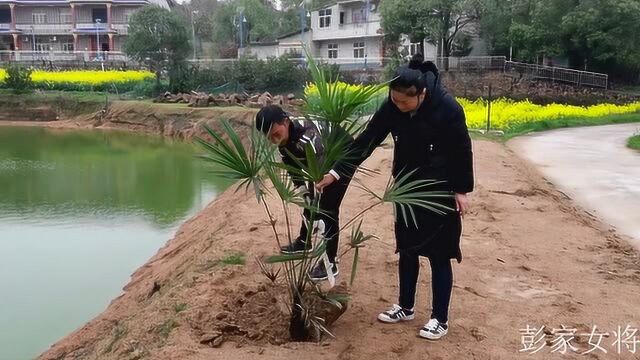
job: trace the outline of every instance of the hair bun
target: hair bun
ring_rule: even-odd
[[[422,63],[419,68],[422,73],[432,72],[433,73],[436,75],[438,75],[438,70],[436,65],[431,61],[427,61],[423,63]]]
[[[417,54],[414,54],[409,62],[408,67],[412,69],[420,69],[424,60],[424,56],[420,53],[415,53]]]

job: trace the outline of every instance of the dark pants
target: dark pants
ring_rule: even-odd
[[[428,258],[431,266],[432,284],[432,311],[431,318],[435,318],[442,322],[448,322],[448,310],[453,284],[453,276],[451,262],[449,258]],[[416,289],[420,267],[419,256],[414,253],[401,251],[399,262],[399,282],[400,286],[399,305],[404,308],[409,309],[414,309]]]
[[[327,240],[326,252],[330,262],[334,263],[337,255],[339,240],[339,212],[340,206],[346,192],[351,179],[352,178],[344,176],[333,184],[325,188],[320,198],[320,209],[325,213],[315,214],[314,220],[323,220],[325,224],[325,236]],[[304,216],[300,230],[299,238],[305,240],[307,235],[306,219],[309,219],[310,213],[308,209],[305,209]],[[312,183],[310,187],[312,193],[314,188]]]

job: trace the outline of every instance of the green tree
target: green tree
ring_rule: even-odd
[[[481,0],[386,0],[381,3],[380,10],[382,18],[382,28],[389,39],[397,42],[402,34],[407,34],[413,43],[425,39],[432,44],[443,44],[441,56],[450,56],[453,45],[457,38],[479,20],[483,7]]]
[[[129,57],[142,63],[147,63],[156,75],[156,84],[159,89],[162,72],[167,71],[170,75],[170,88],[175,89],[178,78],[174,75],[175,71],[184,72],[185,60],[190,53],[191,47],[187,30],[181,18],[175,13],[155,5],[149,5],[134,13],[129,24],[129,35],[125,43],[124,50]]]
[[[242,31],[244,45],[254,42],[275,41],[280,35],[300,30],[300,18],[301,12],[300,1],[290,0],[281,2],[281,9],[276,9],[271,2],[259,0],[231,0],[220,5],[214,17],[213,26],[213,40],[220,48],[240,45],[240,12],[246,20]],[[313,9],[314,1],[305,4],[306,9]]]
[[[638,74],[640,70],[640,43],[630,34],[636,34],[640,29],[640,0],[487,0],[484,15],[481,19],[482,35],[487,39],[494,54],[508,54],[509,47],[513,45],[514,57],[528,61],[537,61],[542,56],[567,56],[571,66],[621,74],[628,78],[630,74]]]
[[[597,69],[610,69],[620,67],[619,71],[624,73],[628,70],[637,74],[640,69],[640,44],[637,40],[637,35],[640,31],[640,0],[585,0],[566,14],[563,18],[561,26],[568,46],[566,54],[576,66],[584,64],[585,68],[588,64]]]
[[[215,28],[214,24],[215,20],[215,15],[219,8],[218,0],[192,0],[189,2],[185,2],[181,4],[177,4],[172,10],[178,14],[179,14],[185,24],[188,24],[188,31],[190,35],[193,30],[195,33],[195,44],[193,44],[198,50],[198,55],[202,54],[201,43],[204,42],[209,42],[213,41]]]

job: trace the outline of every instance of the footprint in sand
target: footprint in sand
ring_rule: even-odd
[[[497,297],[505,299],[521,298],[522,299],[531,299],[542,298],[554,295],[561,295],[562,293],[556,289],[541,284],[533,285],[521,279],[509,277],[496,277],[487,281],[487,292]]]

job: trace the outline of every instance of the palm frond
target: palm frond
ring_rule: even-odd
[[[211,142],[199,137],[195,138],[196,142],[200,144],[208,154],[199,157],[217,165],[219,169],[213,171],[214,175],[233,180],[240,181],[238,189],[244,186],[247,191],[252,184],[258,200],[263,194],[263,186],[260,173],[268,157],[269,151],[269,147],[253,133],[251,137],[252,147],[247,150],[240,139],[240,137],[227,120],[222,120],[221,122],[223,133],[229,140],[225,140],[223,136],[215,131],[207,125],[203,127],[212,139]]]
[[[357,114],[359,109],[363,106],[369,103],[380,90],[387,87],[387,83],[372,85],[360,86],[355,89],[348,91],[346,87],[339,85],[337,79],[331,79],[323,69],[321,69],[311,55],[307,52],[306,57],[312,80],[318,91],[318,98],[313,101],[306,99],[307,110],[311,113],[315,114],[330,122],[340,124]]]

